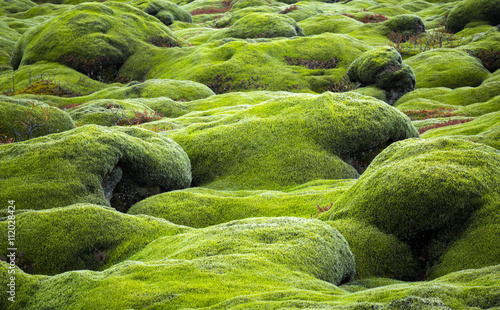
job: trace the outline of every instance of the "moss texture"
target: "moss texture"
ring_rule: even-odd
[[[446,28],[453,32],[457,32],[465,28],[467,24],[479,21],[485,21],[492,25],[496,25],[500,24],[500,1],[496,0],[480,0],[476,1],[472,0],[464,0],[457,4],[449,13],[446,23]]]
[[[405,63],[414,69],[417,81],[416,88],[423,88],[445,87],[453,89],[466,86],[475,87],[479,86],[490,74],[483,66],[481,62],[476,58],[471,56],[465,52],[447,49],[438,49],[427,51],[407,59]]]
[[[498,201],[499,168],[500,154],[494,149],[483,145],[461,140],[441,138],[425,140],[410,139],[393,144],[381,153],[357,182],[337,200],[331,210],[319,216],[328,220],[355,219],[370,224],[387,234],[393,235],[410,246],[412,252],[417,260],[420,256],[422,272],[431,277],[445,273],[434,270],[456,271],[465,268],[476,268],[498,263],[499,253],[489,250],[497,242],[495,236],[498,223],[494,216],[487,221],[481,218],[481,214],[491,212],[495,209],[495,201]],[[470,257],[462,247],[459,251],[456,245],[461,243],[470,234],[488,230],[490,239],[483,239],[485,251],[481,255]],[[466,256],[468,264],[463,262]],[[423,275],[414,274],[416,278]],[[440,259],[447,256],[447,260]]]
[[[88,3],[82,4],[26,32],[16,44],[11,60],[12,67],[16,70],[19,66],[32,64],[41,61],[58,62],[69,66],[96,79],[108,80],[114,78],[121,65],[133,54],[140,49],[153,44],[155,38],[162,39],[160,41],[172,46],[185,44],[178,38],[164,25],[156,19],[139,10],[128,5],[115,2],[108,2],[104,4],[96,3]]]
[[[99,126],[89,125],[61,133],[29,140],[24,142],[0,146],[2,177],[0,181],[3,189],[0,195],[4,199],[19,200],[18,209],[34,209],[38,210],[64,206],[75,203],[88,202],[109,206],[115,187],[122,185],[134,193],[129,193],[120,199],[126,200],[129,195],[133,196],[136,191],[147,191],[155,186],[157,191],[163,191],[183,188],[190,185],[191,176],[189,159],[183,150],[174,142],[147,130],[130,128],[107,129]],[[137,186],[132,190],[123,183],[128,181],[128,177],[133,176],[133,181]]]
[[[406,116],[382,102],[355,94],[341,94],[325,93],[321,95],[297,95],[270,100],[216,121],[212,121],[195,124],[171,133],[170,137],[180,144],[188,154],[191,160],[193,169],[193,186],[207,186],[220,189],[276,189],[299,184],[316,179],[330,179],[357,178],[359,173],[378,152],[391,142],[417,136],[416,130]]]

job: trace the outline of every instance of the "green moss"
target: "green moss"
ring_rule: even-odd
[[[412,69],[407,65],[402,63],[402,58],[395,48],[389,47],[380,47],[368,51],[352,62],[347,70],[347,75],[352,82],[358,82],[363,86],[374,85],[378,88],[386,91],[386,100],[391,104],[394,102],[405,93],[412,91],[415,87],[415,75]]]
[[[144,216],[128,216],[111,209],[95,205],[80,204],[62,208],[50,209],[42,211],[30,211],[22,213],[16,216],[16,247],[18,251],[23,253],[17,264],[30,274],[47,274],[51,275],[71,270],[89,269],[94,270],[105,269],[122,260],[135,251],[139,250],[150,242],[162,236],[173,235],[184,232],[187,228],[175,225],[155,218]],[[6,235],[8,222],[4,221],[0,223],[0,231]],[[6,242],[1,246],[6,249],[8,247]],[[9,254],[3,250],[2,255]]]
[[[323,9],[315,3],[306,2],[302,2],[302,3],[289,6],[284,8],[280,13],[285,15],[293,19],[297,22],[299,22],[309,18],[310,17],[319,15],[324,13]],[[289,11],[291,7],[297,8]],[[305,32],[307,35],[311,35],[309,33]]]
[[[485,210],[489,204],[499,199],[497,189],[500,183],[499,172],[500,154],[494,149],[483,145],[461,140],[440,138],[427,140],[411,139],[395,143],[378,155],[367,170],[356,183],[337,200],[331,210],[319,216],[329,220],[352,219],[368,223],[374,226],[384,233],[393,235],[410,246],[415,259],[420,258],[423,270],[427,270],[428,276],[433,273],[431,267],[439,263],[441,268],[456,271],[453,267],[461,258],[455,257],[457,261],[451,260],[445,263],[440,263],[440,258],[446,255],[454,242],[460,242],[463,232],[475,226],[475,218]],[[476,263],[469,265],[462,264],[460,268],[474,268],[488,266],[494,259],[498,264],[498,255],[493,252],[488,260],[473,256],[468,260]],[[489,241],[485,241],[484,248],[491,248]],[[370,250],[377,253],[377,247]],[[422,275],[415,274],[416,279]],[[480,263],[487,260],[487,264]]]
[[[152,45],[151,40],[155,38],[162,38],[172,44],[184,45],[168,28],[156,19],[139,10],[128,5],[115,2],[108,2],[104,4],[94,3],[82,4],[71,9],[41,25],[26,32],[16,44],[11,61],[12,66],[15,70],[20,66],[32,64],[41,61],[58,62],[69,66],[96,79],[109,80],[115,79],[117,71],[126,60],[139,49]]]
[[[446,23],[446,28],[453,32],[457,32],[463,29],[469,23],[477,21],[484,21],[488,22],[492,25],[496,25],[500,23],[500,16],[498,12],[500,11],[500,1],[496,0],[464,0],[456,5],[449,13]]]
[[[477,87],[488,77],[489,73],[482,65],[480,61],[464,52],[456,50],[444,49],[436,49],[421,53],[405,60],[406,64],[413,68],[417,81],[416,88],[430,88],[439,87],[456,88],[468,86]]]
[[[330,221],[326,222],[338,230],[346,239],[356,259],[356,273],[358,278],[363,279],[371,277],[386,277],[394,279],[401,279],[406,280],[413,279],[416,272],[418,272],[418,261],[413,255],[409,246],[394,236],[383,232],[376,228],[363,222],[350,219],[341,219],[343,220]]]
[[[318,14],[299,22],[299,25],[307,35],[315,35],[327,32],[344,34],[352,31],[359,27],[362,23],[352,18],[346,16],[340,15]]]
[[[318,215],[317,206],[329,206],[333,202],[352,184],[354,180],[321,180],[304,184],[300,188],[287,191],[223,191],[204,188],[193,188],[161,194],[143,200],[129,209],[128,214],[144,214],[165,219],[176,224],[194,227],[204,227],[250,217],[268,217],[293,216],[309,218]]]
[[[152,0],[135,0],[130,3],[131,5],[140,9],[150,15],[154,16],[159,19],[163,23],[168,26],[172,24],[176,20],[184,22],[192,23],[192,18],[190,14],[185,10],[181,8],[176,4],[168,1]]]
[[[262,38],[285,37],[302,36],[304,35],[299,25],[292,18],[279,14],[253,13],[245,16],[237,21],[229,28],[213,35],[210,39],[210,41],[217,40],[224,38]]]
[[[121,69],[120,74],[138,79],[142,79],[150,77],[194,81],[208,85],[219,93],[239,91],[262,90],[276,91],[280,90],[300,92],[323,91],[343,76],[348,65],[369,47],[347,35],[323,34],[311,37],[299,37],[292,40],[276,39],[241,40],[231,39],[217,41],[192,48],[174,49],[157,49],[132,56]],[[310,69],[306,67],[288,65],[284,56],[303,58],[301,59],[323,61],[336,57],[342,59],[336,69]],[[313,89],[312,80],[320,77],[327,79],[317,89]]]
[[[423,137],[429,138],[434,137],[460,137],[475,142],[488,145],[500,150],[500,128],[499,124],[500,120],[500,112],[492,112],[481,116],[470,122],[462,124],[434,129],[430,130],[423,134]],[[468,110],[461,109],[457,111],[461,113]],[[496,103],[493,100],[489,104]]]
[[[33,2],[29,0],[7,0],[2,2],[2,6],[1,11],[3,13],[11,13],[9,14],[26,11],[35,6],[37,5]]]
[[[18,287],[16,304],[23,305],[24,309],[61,308],[70,304],[84,308],[94,307],[139,308],[151,307],[170,308],[190,307],[195,308],[213,306],[232,298],[246,295],[275,293],[277,298],[298,294],[303,297],[303,292],[312,293],[314,299],[324,300],[344,293],[331,283],[337,284],[352,277],[354,270],[354,259],[344,238],[334,229],[320,221],[292,218],[263,218],[243,220],[157,239],[126,261],[115,265],[102,272],[82,271],[68,272],[51,277],[36,278],[26,275],[27,283]],[[2,272],[6,270],[6,264],[1,262]],[[130,224],[137,220],[129,219]],[[0,296],[5,297],[6,293],[2,292]],[[105,298],[100,292],[106,292]]]
[[[417,15],[405,14],[399,14],[380,24],[387,29],[383,30],[384,35],[389,36],[391,32],[396,32],[404,36],[414,35],[425,31],[425,25],[421,18]]]
[[[497,112],[500,111],[500,95],[496,96],[489,100],[485,102],[480,102],[463,107],[457,112],[463,115],[478,116],[479,116],[493,112]]]
[[[15,100],[1,96],[0,99],[0,132],[2,140],[14,139],[16,141],[22,141],[52,133],[62,132],[74,128],[75,124],[71,117],[67,113],[55,108],[39,102],[20,100]]]
[[[171,133],[171,137],[181,145],[189,155],[193,166],[193,186],[207,186],[219,189],[277,189],[318,179],[356,178],[358,174],[353,166],[361,171],[375,153],[387,143],[418,135],[406,116],[382,102],[355,94],[341,94],[325,93],[321,95],[297,95],[274,99],[235,113],[233,115],[195,124]],[[178,119],[191,116],[188,114]]]
[[[148,196],[148,192],[172,190],[189,186],[191,179],[189,159],[177,144],[150,131],[130,128],[107,129],[99,126],[86,126],[60,133],[38,138],[23,142],[0,146],[0,163],[3,174],[0,183],[3,189],[0,195],[3,199],[17,200],[17,209],[46,209],[84,202],[94,203],[108,206],[116,188],[125,188],[126,193],[125,197],[118,197],[119,201],[134,197]],[[133,175],[133,182],[129,180]]]
[[[500,95],[500,81],[483,82],[479,87],[462,87],[454,89],[451,89],[443,87],[425,88],[418,89],[403,96],[395,104],[396,106],[415,99],[426,99],[440,102],[446,105],[461,106],[465,106],[476,103],[485,102],[496,96]]]

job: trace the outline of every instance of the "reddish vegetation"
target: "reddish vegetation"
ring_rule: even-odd
[[[85,103],[70,103],[68,104],[59,106],[60,109],[65,110],[78,107],[79,106]]]
[[[230,10],[231,10],[232,6],[231,0],[223,0],[221,3],[222,7],[217,7],[199,8],[192,11],[190,13],[192,16],[197,15],[205,14],[209,14],[224,13]]]
[[[463,119],[453,120],[449,120],[443,123],[434,124],[423,127],[418,130],[420,135],[421,134],[422,134],[428,130],[438,128],[443,127],[460,124],[472,121],[473,120],[475,119],[471,118],[468,118],[470,119]]]
[[[468,53],[473,56],[481,60],[483,64],[484,67],[492,73],[499,69],[500,69],[500,51],[496,51],[492,49],[482,49],[474,51],[469,51]]]
[[[431,118],[456,116],[457,114],[453,109],[449,109],[442,107],[434,110],[420,109],[422,110],[403,110],[402,112],[409,116],[411,120],[423,120]]]
[[[320,207],[318,204],[317,207],[318,211],[316,215],[315,214],[314,218],[317,218],[319,214],[327,211],[330,210],[333,205],[333,203],[331,203],[330,206],[326,206]],[[312,213],[311,215],[311,219],[313,217]]]
[[[341,14],[348,17],[350,17],[364,23],[379,23],[387,20],[388,18],[383,15],[379,14],[370,15],[366,15],[363,17],[357,17],[352,14]]]
[[[137,125],[148,122],[161,119],[163,118],[163,115],[154,111],[150,111],[144,110],[143,112],[135,110],[134,109],[135,117],[131,119],[123,118],[119,119],[117,123],[117,125],[121,126],[128,125],[132,126],[133,125]]]
[[[463,38],[463,36],[460,38],[456,38],[454,34],[447,32],[444,29],[433,32],[428,32],[426,37],[422,39],[422,35],[421,33],[409,35],[398,32],[391,32],[389,38],[391,42],[388,42],[390,46],[395,48],[401,55],[407,54],[410,50],[414,48],[418,48],[422,52],[432,49],[439,48],[453,48],[459,45]],[[418,33],[417,28],[415,33]]]
[[[299,7],[297,5],[293,5],[279,12],[279,14],[286,14],[290,12],[298,9]]]

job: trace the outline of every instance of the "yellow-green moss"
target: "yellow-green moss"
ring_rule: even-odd
[[[360,179],[335,202],[331,210],[319,216],[329,220],[352,219],[370,224],[386,234],[390,234],[409,245],[416,260],[420,259],[421,268],[430,275],[433,266],[439,264],[439,268],[454,271],[467,268],[475,268],[500,263],[498,252],[492,251],[476,256],[464,251],[445,262],[440,262],[441,257],[448,254],[454,242],[461,242],[464,232],[474,228],[483,229],[487,228],[476,218],[492,204],[500,198],[497,189],[500,184],[500,154],[494,148],[462,140],[439,138],[437,139],[410,139],[395,143],[378,155]],[[464,260],[459,255],[467,256],[470,265],[457,263]],[[484,238],[484,249],[491,248],[490,241]],[[498,234],[493,225],[490,229],[491,236]],[[497,243],[496,238],[490,239],[493,245]],[[423,275],[414,274],[416,279]],[[377,247],[370,250],[377,253]],[[458,269],[452,267],[459,265]],[[498,223],[492,218],[493,223]]]
[[[381,101],[351,93],[337,94],[327,92],[321,95],[296,95],[274,99],[238,112],[226,117],[222,115],[215,120],[209,115],[209,121],[196,123],[176,131],[171,131],[170,137],[180,144],[189,155],[193,169],[193,186],[206,186],[219,189],[278,189],[303,183],[316,179],[330,179],[355,178],[359,175],[355,168],[361,170],[381,148],[394,141],[418,136],[416,130],[406,116]],[[187,114],[180,119],[191,115]]]
[[[117,185],[122,178],[112,181],[107,179],[118,165],[123,172],[124,180],[126,175],[133,176],[136,185],[148,188],[158,186],[161,191],[183,188],[189,186],[191,179],[190,164],[187,155],[175,142],[144,129],[124,128],[108,129],[104,127],[89,125],[60,133],[42,137],[23,142],[0,146],[0,163],[2,174],[0,181],[2,189],[0,197],[5,200],[17,200],[17,209],[34,209],[38,210],[65,206],[70,204],[87,202],[110,206],[109,195],[113,188],[105,190],[108,186]]]

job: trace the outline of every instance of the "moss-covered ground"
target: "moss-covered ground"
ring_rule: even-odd
[[[133,309],[410,309],[500,309],[500,0],[171,0],[5,0],[0,2],[0,288],[0,310]]]

